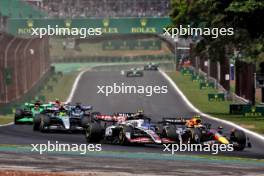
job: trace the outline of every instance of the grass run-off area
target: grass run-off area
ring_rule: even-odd
[[[49,86],[52,87],[52,90],[48,89],[42,89],[42,91],[38,94],[45,96],[47,102],[50,101],[54,101],[56,97],[62,101],[66,101],[70,92],[75,79],[78,73],[78,71],[72,71],[74,72],[69,72],[65,73],[61,76],[56,75],[51,77],[45,86],[45,87]],[[12,122],[14,118],[13,114],[7,114],[9,115],[0,116],[0,124],[6,124]]]
[[[259,133],[264,134],[264,117],[246,117],[242,115],[230,115],[229,112],[229,105],[233,102],[231,101],[208,101],[208,93],[217,93],[217,90],[215,89],[210,88],[201,90],[199,87],[199,83],[191,81],[190,76],[185,76],[181,74],[178,72],[168,72],[168,76],[169,75],[192,104],[201,111],[205,113],[209,114],[215,117],[226,120],[231,121],[243,127]]]

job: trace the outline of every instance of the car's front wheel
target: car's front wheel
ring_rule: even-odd
[[[124,126],[124,127],[120,129],[119,136],[118,135],[119,140],[119,144],[122,145],[127,145],[129,144],[129,140],[127,139],[126,134],[129,133],[131,138],[131,135],[132,137],[133,131],[132,127]]]
[[[98,123],[89,123],[91,124],[87,124],[87,126],[85,130],[85,134],[87,142],[89,143],[98,142],[102,140],[103,138],[103,134],[101,125]]]
[[[234,145],[234,150],[239,151],[245,150],[244,149],[246,146],[246,141],[247,143],[246,136],[245,132],[244,132],[240,130],[236,130],[232,132],[231,135],[230,139],[238,145]]]
[[[22,118],[23,118],[23,110],[21,109],[16,109],[16,110],[14,118],[14,124],[19,124],[19,121],[18,120]]]
[[[48,131],[47,127],[49,126],[50,120],[48,116],[44,115],[41,117],[40,127],[39,128],[41,132],[47,132]]]

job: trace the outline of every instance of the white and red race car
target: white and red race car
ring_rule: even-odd
[[[160,130],[155,124],[151,123],[151,119],[142,114],[138,113],[118,113],[111,115],[104,115],[97,113],[93,115],[91,121],[87,125],[85,131],[87,142],[98,142],[104,140],[113,143],[117,143],[123,145],[131,143],[155,144],[174,143],[176,142],[167,138],[162,138],[160,134]]]

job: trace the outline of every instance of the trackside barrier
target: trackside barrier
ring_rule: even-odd
[[[150,55],[134,56],[122,56],[124,57],[116,56],[87,56],[71,57],[57,58],[53,58],[53,61],[57,63],[62,63],[67,62],[65,63],[76,62],[101,62],[105,63],[120,62],[142,62],[140,61],[149,62],[153,62],[153,61],[157,62],[168,61],[172,61],[173,59],[173,55],[168,54],[164,55],[158,55],[154,56],[154,57]]]
[[[194,74],[191,76],[191,80],[194,82],[204,82],[205,81],[204,77],[198,74]]]
[[[200,89],[213,88],[214,89],[215,88],[215,84],[211,82],[203,81],[204,82],[200,82]]]
[[[208,101],[225,101],[225,97],[224,93],[209,93],[208,96]]]
[[[264,106],[254,106],[250,104],[231,104],[229,108],[230,114],[239,115],[243,115],[247,117],[255,117],[264,116]]]

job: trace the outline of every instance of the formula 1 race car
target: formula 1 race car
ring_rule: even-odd
[[[143,77],[144,73],[143,72],[140,68],[132,68],[131,70],[127,71],[126,72],[126,76],[129,77]]]
[[[39,101],[34,102],[36,103],[25,103],[21,108],[17,108],[15,112],[14,119],[14,123],[17,124],[32,124],[34,119],[38,114],[43,113],[48,108],[52,106],[51,104],[43,104]]]
[[[163,121],[159,122],[161,131],[160,130],[161,137],[169,138],[171,140],[177,141],[177,143],[188,143],[207,144],[213,145],[214,144],[233,144],[234,150],[240,151],[244,149],[246,146],[251,147],[250,143],[244,132],[240,130],[234,129],[229,133],[225,134],[222,127],[218,127],[218,129],[212,129],[210,124],[207,123],[203,124],[200,118],[193,118],[186,120],[187,119],[168,118],[164,118]]]
[[[149,71],[157,71],[159,66],[158,64],[152,63],[148,63],[148,64],[144,66],[144,70]]]
[[[56,109],[56,108],[49,109],[50,111],[45,114],[41,114],[38,116],[36,118],[33,125],[33,130],[40,130],[41,132],[45,132],[51,130],[64,130],[68,131],[83,130],[84,124],[85,126],[88,122],[88,118],[90,114],[90,110],[92,110],[92,106],[86,106],[79,104],[75,104],[77,105],[65,105],[62,107]]]
[[[139,112],[140,113],[117,113],[113,115],[108,115],[94,114],[85,129],[86,139],[88,143],[93,142],[100,142],[102,139],[108,142],[115,143],[123,145],[135,143],[139,144],[157,144],[168,143],[172,143],[175,141],[172,141],[167,138],[161,138],[157,132],[155,124],[151,124],[151,119]]]
[[[222,129],[217,129],[219,130],[211,129],[211,124],[202,124],[201,119],[197,118],[193,118],[188,120],[184,119],[166,118],[159,122],[155,123],[151,123],[151,119],[142,114],[138,113],[119,113],[112,115],[104,115],[98,114],[94,115],[90,121],[87,125],[85,130],[86,138],[87,142],[98,142],[102,140],[108,141],[112,143],[117,143],[122,145],[131,143],[152,144],[179,143],[195,143],[204,145],[206,144],[210,145],[217,144],[233,144],[234,150],[242,151],[246,146],[250,147],[251,145],[248,141],[248,139],[243,131],[239,130],[233,130],[228,134],[223,133]]]

